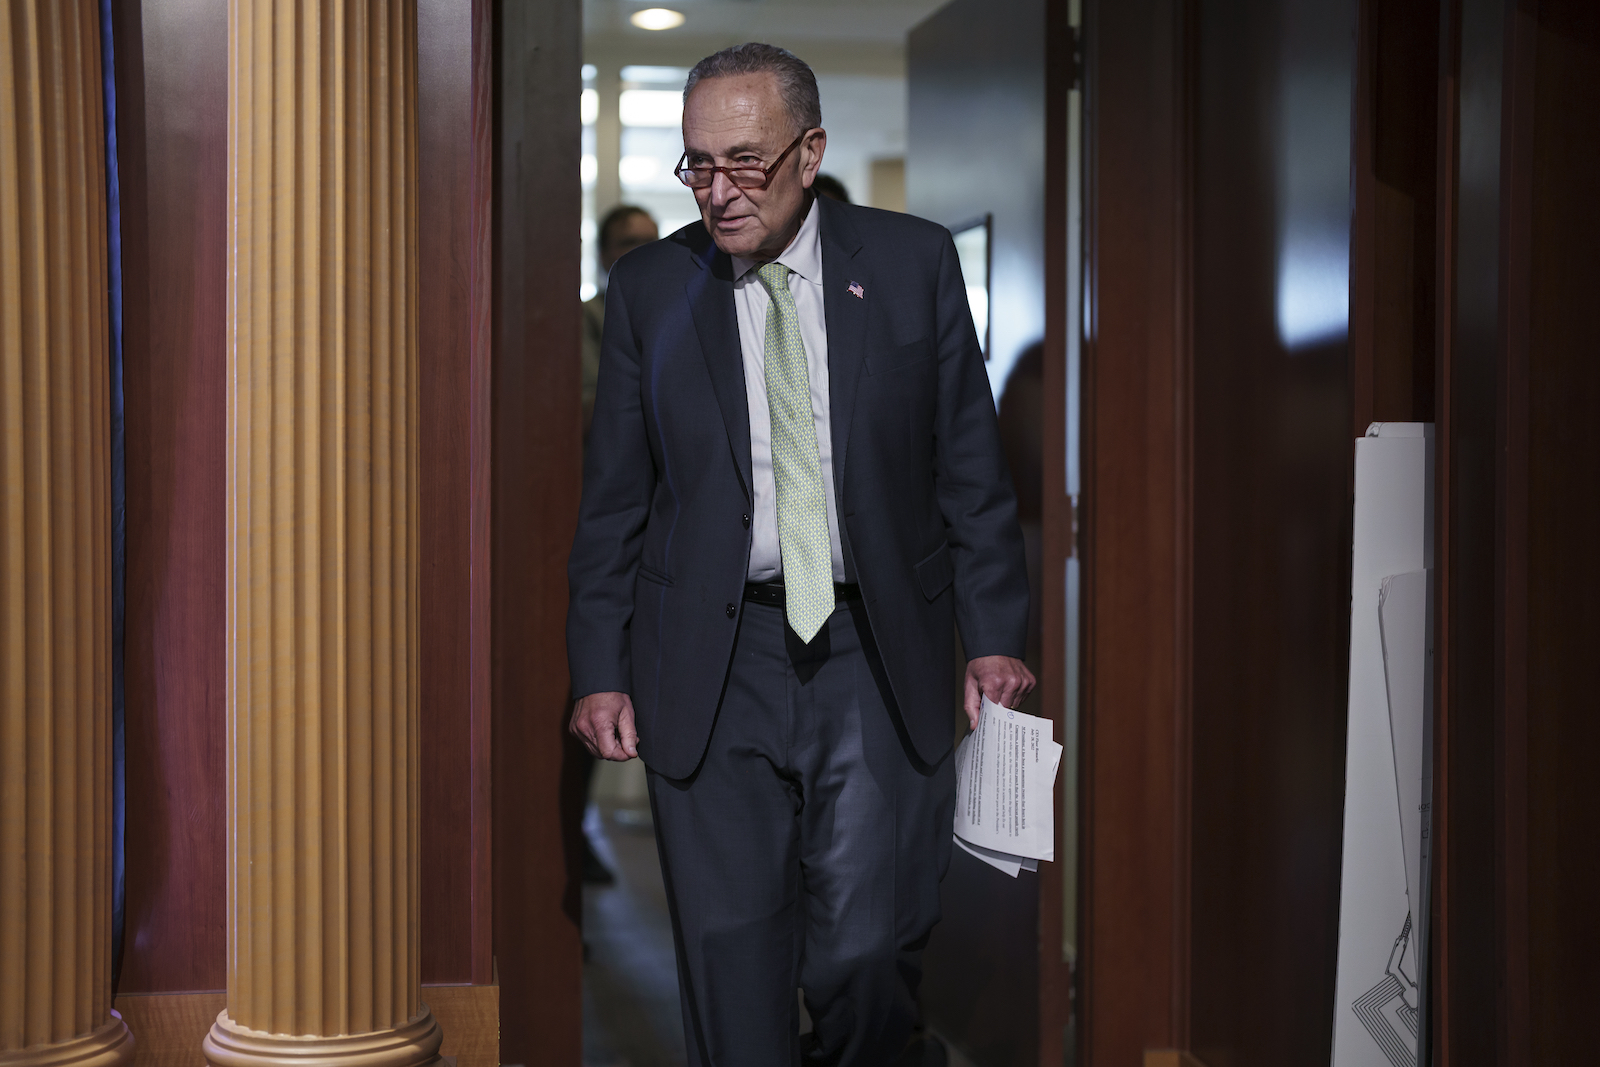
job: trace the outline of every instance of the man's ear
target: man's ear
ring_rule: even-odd
[[[825,130],[819,128],[811,133],[801,145],[802,163],[801,179],[803,188],[810,188],[820,168],[825,150],[827,137]]]

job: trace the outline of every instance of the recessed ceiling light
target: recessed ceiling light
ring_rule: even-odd
[[[633,25],[645,30],[658,31],[673,29],[683,25],[685,18],[683,14],[674,10],[663,8],[647,8],[636,12],[629,18]]]

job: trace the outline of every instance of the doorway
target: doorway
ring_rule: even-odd
[[[644,210],[662,237],[699,219],[693,197],[670,173],[681,152],[681,88],[691,65],[732,42],[758,39],[790,48],[816,70],[828,143],[823,169],[856,204],[923,215],[956,233],[973,314],[985,352],[1026,533],[1034,604],[1028,660],[1043,683],[1026,710],[1051,717],[1068,750],[1058,782],[1058,862],[1013,880],[958,852],[945,883],[944,915],[928,953],[923,1010],[945,1049],[943,1062],[984,1066],[1061,1061],[1075,920],[1076,716],[1076,570],[1071,525],[1076,489],[1077,268],[1066,249],[1078,247],[1076,200],[1077,89],[1051,73],[1046,52],[1072,40],[1078,4],[1057,11],[1043,0],[896,0],[868,5],[830,0],[755,3],[704,0],[680,6],[681,23],[665,15],[635,20],[639,6],[615,0],[585,0],[582,82],[582,300],[603,299],[609,219],[620,204]],[[599,763],[583,799],[584,1063],[593,1067],[673,1065],[684,1061],[672,935],[653,837],[642,765]],[[964,718],[952,707],[952,732],[965,732]]]

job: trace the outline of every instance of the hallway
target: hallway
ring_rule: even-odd
[[[672,933],[648,809],[608,805],[590,805],[584,827],[598,855],[616,877],[615,884],[584,886],[584,935],[586,947],[583,998],[585,1067],[681,1067],[685,1057]]]

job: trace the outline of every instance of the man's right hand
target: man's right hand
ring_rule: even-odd
[[[592,754],[600,758],[621,762],[634,758],[638,755],[634,713],[630,697],[622,692],[603,692],[584,696],[576,702],[569,728],[585,745]]]

